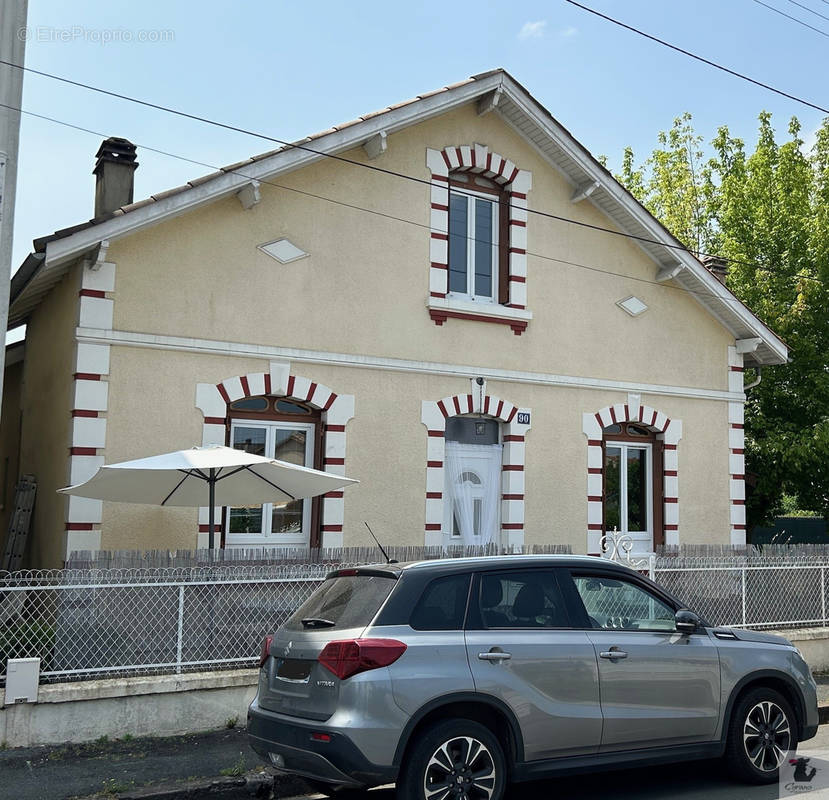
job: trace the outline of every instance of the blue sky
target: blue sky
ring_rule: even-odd
[[[495,67],[504,67],[595,154],[606,154],[615,169],[627,144],[643,157],[655,146],[657,133],[685,110],[692,112],[698,130],[710,139],[720,124],[753,143],[758,112],[770,110],[782,137],[791,115],[799,116],[807,139],[821,123],[821,114],[714,70],[589,15],[560,0],[545,2],[327,2],[308,4],[278,0],[241,0],[236,3],[87,0],[30,0],[26,65],[289,140]],[[827,38],[773,13],[752,0],[696,0],[692,2],[587,0],[586,4],[662,38],[821,105],[827,105]],[[91,217],[95,182],[91,173],[100,138],[25,116],[22,125],[13,271],[21,264],[36,237]],[[272,147],[265,141],[192,122],[28,74],[24,84],[24,109],[214,165],[228,164]],[[210,170],[139,149],[136,200]],[[765,1],[829,32],[829,23],[785,0]],[[814,10],[829,17],[826,0],[800,0]],[[112,34],[134,41],[102,42]]]

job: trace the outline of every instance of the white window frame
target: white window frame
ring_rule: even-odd
[[[466,266],[467,292],[463,293],[449,290],[447,298],[497,305],[499,288],[498,284],[500,263],[499,256],[500,199],[493,194],[475,191],[471,188],[450,186],[449,192],[450,208],[449,217],[451,221],[451,200],[453,195],[467,197]],[[492,277],[491,282],[492,292],[491,296],[475,295],[475,261],[476,245],[475,228],[476,210],[475,198],[487,201],[491,206],[493,239],[492,248]],[[448,279],[451,283],[451,245],[449,246],[447,259],[450,273]],[[449,234],[451,243],[452,230]]]
[[[272,503],[262,504],[262,529],[260,533],[230,533],[230,508],[226,509],[225,542],[228,547],[237,546],[308,546],[310,541],[311,507],[311,499],[304,499],[303,506],[302,531],[291,534],[272,533]],[[306,432],[305,456],[305,466],[314,466],[314,445],[315,425],[312,423],[270,420],[256,420],[239,418],[231,420],[230,442],[233,447],[234,433],[238,428],[258,428],[266,430],[265,451],[267,457],[274,458],[277,430],[302,430]]]
[[[652,444],[647,442],[615,441],[605,441],[605,448],[616,447],[622,450],[620,461],[620,518],[621,526],[618,534],[630,537],[634,546],[633,553],[653,553],[654,528],[653,517],[653,459]],[[627,461],[626,453],[628,449],[644,450],[646,455],[646,513],[647,531],[628,532],[628,522]]]

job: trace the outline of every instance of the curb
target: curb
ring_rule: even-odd
[[[193,800],[193,798],[214,797],[286,798],[309,794],[311,790],[301,779],[291,776],[274,776],[264,772],[251,771],[242,776],[202,778],[197,780],[169,782],[147,786],[117,794],[118,800]]]

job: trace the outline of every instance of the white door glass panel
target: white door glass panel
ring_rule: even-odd
[[[472,445],[447,440],[445,450],[444,530],[446,544],[483,545],[498,541],[500,516],[502,445]]]
[[[606,532],[616,531],[630,537],[633,543],[634,552],[641,553],[651,552],[653,548],[652,477],[652,450],[649,444],[633,444],[625,442],[608,442],[605,447],[604,476],[605,485],[604,526]]]
[[[311,500],[296,500],[284,505],[265,504],[247,508],[229,508],[227,516],[226,545],[231,546],[274,546],[279,545],[294,546],[307,546],[310,540]],[[231,423],[231,446],[241,450],[303,466],[313,466],[314,440],[314,425],[294,422],[262,422],[245,420]]]

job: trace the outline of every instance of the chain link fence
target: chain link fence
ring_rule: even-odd
[[[0,685],[5,683],[7,658],[40,657],[42,681],[47,682],[255,666],[263,634],[275,630],[319,586],[331,568],[377,561],[373,558],[323,563],[276,563],[261,565],[227,563],[180,568],[84,569],[0,573]],[[692,558],[677,556],[651,558],[645,568],[654,579],[713,624],[770,629],[827,625],[827,578],[829,555],[800,558],[750,555]]]
[[[148,673],[179,673],[185,671],[254,666],[263,634],[278,627],[319,586],[332,566],[308,564],[287,566],[133,570],[58,571],[0,575],[0,677],[4,682],[7,658],[40,657],[42,682]]]
[[[713,559],[689,558],[656,558],[652,575],[655,580],[712,624],[761,629],[779,629],[820,626],[827,626],[827,574],[829,570],[829,558],[791,558],[751,556]]]

